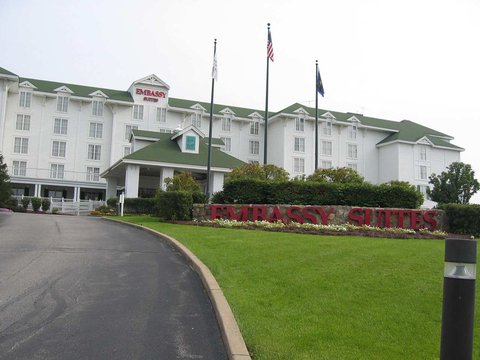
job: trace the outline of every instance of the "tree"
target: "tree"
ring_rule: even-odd
[[[339,168],[323,169],[316,169],[314,173],[307,177],[307,181],[322,182],[342,183],[355,184],[360,184],[364,182],[364,178],[355,170],[350,168],[344,167]]]
[[[201,191],[199,186],[193,177],[191,173],[185,172],[177,174],[172,178],[166,178],[165,181],[167,191],[184,191],[192,193],[196,193]]]
[[[289,181],[289,173],[284,169],[271,164],[262,165],[254,163],[248,163],[233,169],[229,175],[228,180],[237,180],[254,179],[258,180],[281,181]]]
[[[474,177],[475,174],[470,165],[462,162],[453,162],[448,166],[447,170],[442,172],[440,175],[432,174],[429,178],[429,183],[433,185],[433,189],[427,189],[427,193],[433,201],[443,204],[449,203],[468,204],[470,199],[480,188],[480,184]]]
[[[7,167],[7,166],[3,161],[3,156],[4,155],[0,154],[0,207],[4,207],[10,198],[11,197],[10,178],[8,174]]]

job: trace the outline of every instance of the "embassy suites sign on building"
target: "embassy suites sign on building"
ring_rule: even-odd
[[[226,205],[222,204],[204,205],[195,204],[194,209],[194,219],[199,220],[211,220],[220,219],[240,221],[259,221],[291,223],[290,222],[330,225],[339,225],[348,223],[359,226],[366,225],[384,228],[394,227],[417,230],[424,228],[431,230],[443,230],[445,222],[445,213],[439,210],[397,209],[356,207],[334,206],[310,206],[288,205]]]

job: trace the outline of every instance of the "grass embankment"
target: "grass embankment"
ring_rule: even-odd
[[[317,236],[286,233],[201,227],[163,223],[149,217],[124,217],[123,220],[139,223],[174,237],[192,250],[210,269],[220,284],[233,310],[247,345],[254,359],[343,359],[383,359],[438,359],[441,324],[444,242],[440,240],[400,240],[346,236]],[[474,359],[480,357],[479,337],[480,327],[476,320],[475,331]]]

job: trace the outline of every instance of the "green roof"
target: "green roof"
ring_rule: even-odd
[[[4,68],[0,67],[0,74],[12,76],[17,76],[17,75],[11,72]]]
[[[191,165],[196,166],[207,166],[208,146],[208,139],[204,138],[199,142],[199,154],[185,153],[181,152],[176,141],[170,139],[173,134],[155,133],[159,140],[123,158],[125,160],[130,160],[151,161],[175,164]],[[211,166],[219,168],[233,168],[244,164],[244,162],[230,155],[225,153],[216,147],[212,147],[211,152]],[[154,132],[140,131],[143,135]],[[136,135],[139,132],[134,129]],[[149,137],[154,137],[150,135]]]
[[[57,94],[54,90],[62,86],[66,86],[72,91],[74,96],[85,97],[87,98],[92,96],[88,94],[90,94],[98,90],[99,90],[106,94],[110,99],[120,101],[133,103],[133,99],[130,93],[127,91],[114,90],[110,89],[72,84],[56,82],[35,79],[25,78],[20,78],[20,82],[28,81],[36,87],[37,87],[37,91]]]

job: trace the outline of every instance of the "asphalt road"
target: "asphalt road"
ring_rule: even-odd
[[[227,359],[226,353],[211,304],[196,273],[191,270],[182,256],[151,234],[124,225],[111,223],[98,218],[48,215],[0,213],[0,359],[166,359]]]

